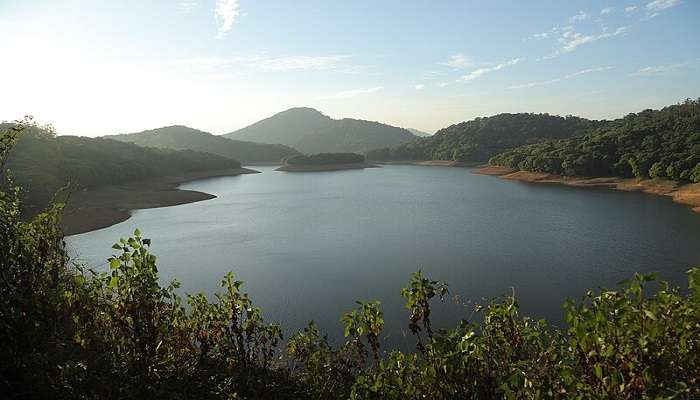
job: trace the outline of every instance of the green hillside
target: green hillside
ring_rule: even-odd
[[[39,207],[45,206],[60,188],[70,183],[72,190],[170,175],[199,171],[239,168],[241,164],[236,160],[199,152],[187,151],[162,150],[142,147],[109,139],[68,136],[56,136],[52,133],[33,127],[22,135],[9,157],[7,164],[17,184],[23,188],[28,206]]]
[[[298,148],[307,153],[319,153],[323,152],[330,153],[339,152],[362,153],[375,149],[416,140],[417,138],[407,130],[375,122],[351,119],[335,120],[332,126],[302,137],[297,143]]]
[[[285,157],[299,154],[299,152],[287,146],[276,144],[265,144],[236,140],[232,140],[188,127],[179,125],[166,127],[135,133],[106,136],[108,138],[124,142],[131,142],[140,146],[179,150],[191,150],[210,153],[246,162],[277,162]]]
[[[285,165],[321,165],[344,164],[363,163],[365,160],[364,156],[353,153],[318,153],[320,154],[294,156],[284,159]]]
[[[666,107],[660,110],[647,110],[613,121],[602,128],[580,137],[525,146],[497,155],[491,159],[489,163],[536,172],[542,172],[565,175],[596,176],[612,176],[646,178],[665,178],[682,181],[700,182],[700,100],[688,100],[681,104]]]
[[[333,120],[329,117],[312,108],[300,107],[286,110],[241,129],[222,136],[232,139],[248,141],[260,143],[278,143],[294,147],[301,138],[311,133],[330,127]]]
[[[370,150],[384,147],[397,145],[415,140],[417,137],[407,130],[376,122],[345,118],[340,120],[333,119],[312,108],[292,108],[237,131],[223,135],[228,138],[263,143],[279,143],[291,146],[305,153],[338,152],[345,152],[364,153]]]
[[[589,129],[599,126],[603,123],[571,116],[563,117],[546,114],[519,113],[521,114],[500,114],[495,116],[478,118],[441,129],[432,136],[398,146],[371,151],[366,155],[370,160],[444,160],[485,162],[494,155],[521,145],[555,139],[565,138],[583,134]]]

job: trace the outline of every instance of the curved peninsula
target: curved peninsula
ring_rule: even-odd
[[[151,178],[143,180],[131,181],[120,184],[99,186],[82,190],[71,194],[66,206],[62,221],[62,227],[65,234],[70,235],[82,233],[105,228],[130,219],[133,210],[142,209],[174,206],[212,199],[218,197],[212,194],[197,191],[178,189],[181,184],[196,180],[209,178],[259,173],[258,171],[240,167],[228,169],[197,171]]]
[[[283,159],[283,165],[275,170],[277,171],[294,172],[312,172],[331,171],[351,169],[359,169],[380,167],[377,165],[366,161],[364,156],[353,153],[320,153],[312,155],[302,155],[294,156]]]
[[[230,176],[258,172],[242,167],[238,160],[213,154],[188,150],[178,150],[144,147],[109,139],[72,136],[59,136],[49,128],[26,124],[0,124],[0,137],[15,145],[7,160],[7,168],[13,171],[14,181],[22,188],[23,216],[29,218],[40,213],[56,201],[65,203],[62,225],[65,234],[70,235],[108,227],[131,217],[131,210],[176,205],[211,199],[215,195],[178,189],[179,185],[188,181],[220,176]],[[5,189],[6,183],[0,181],[0,189]]]

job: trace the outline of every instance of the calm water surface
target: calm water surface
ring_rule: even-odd
[[[451,294],[466,302],[503,295],[514,289],[524,313],[561,325],[563,318],[561,303],[568,297],[579,298],[588,288],[609,287],[637,272],[659,271],[664,278],[680,286],[686,283],[684,272],[690,265],[700,265],[700,215],[663,197],[611,191],[518,183],[474,174],[468,169],[396,165],[373,169],[315,173],[281,173],[270,167],[256,167],[262,174],[207,179],[186,184],[181,188],[217,194],[217,199],[179,206],[135,211],[131,219],[112,227],[67,238],[70,249],[79,259],[106,268],[105,261],[112,253],[110,246],[120,237],[128,236],[136,227],[153,240],[152,250],[158,257],[162,280],[179,279],[184,291],[214,293],[226,271],[233,271],[268,319],[283,323],[287,333],[301,329],[312,318],[335,342],[343,335],[339,317],[354,307],[356,300],[382,300],[386,323],[386,341],[405,346],[406,314],[399,291],[419,267],[431,278],[449,282]],[[459,319],[470,316],[470,311],[452,301],[437,310],[437,324],[454,326]]]

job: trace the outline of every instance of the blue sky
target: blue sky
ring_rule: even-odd
[[[156,0],[142,1],[0,0],[0,51],[6,56],[0,71],[0,119],[11,120],[31,113],[38,121],[53,123],[59,132],[91,136],[148,129],[171,124],[183,124],[216,133],[230,132],[292,106],[311,106],[333,117],[361,118],[430,131],[472,118],[506,112],[545,112],[597,118],[614,118],[647,108],[655,108],[700,96],[700,0],[590,1],[376,1]]]

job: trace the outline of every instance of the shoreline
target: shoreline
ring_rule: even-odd
[[[518,181],[527,183],[554,184],[585,188],[602,188],[630,192],[637,192],[670,197],[674,202],[691,207],[693,211],[700,213],[700,183],[686,184],[674,181],[658,179],[644,179],[609,177],[588,178],[584,177],[570,177],[552,174],[523,171],[506,167],[492,166],[484,166],[473,172],[478,174],[494,176],[503,179]]]
[[[291,172],[319,172],[334,171],[355,169],[376,168],[380,168],[380,166],[376,164],[367,162],[362,163],[342,164],[309,165],[283,165],[274,171]]]
[[[257,171],[242,167],[235,169],[205,171],[174,175],[140,181],[129,182],[117,185],[95,187],[71,194],[64,210],[62,222],[63,231],[66,236],[75,235],[109,227],[129,219],[133,210],[173,206],[208,200],[217,197],[213,194],[189,190],[183,190],[178,188],[181,184],[200,179],[258,173]]]

